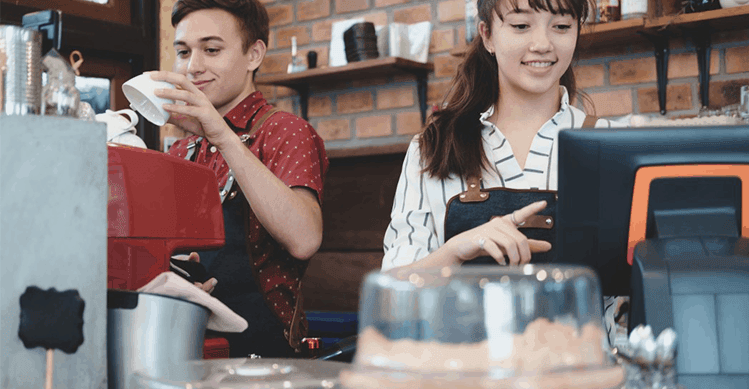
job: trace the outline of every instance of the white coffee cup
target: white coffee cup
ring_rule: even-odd
[[[123,92],[130,103],[130,107],[144,116],[147,120],[156,125],[161,126],[165,124],[169,118],[169,113],[163,109],[162,104],[174,104],[173,100],[157,97],[154,93],[154,89],[176,88],[172,84],[162,81],[154,81],[149,74],[144,73],[125,82],[122,87]]]
[[[116,111],[106,110],[106,112],[95,116],[95,120],[106,124],[107,128],[107,142],[122,144],[135,147],[146,148],[145,144],[141,138],[137,136],[135,127],[139,120],[137,115],[133,110],[126,109]],[[126,119],[123,115],[127,115]]]

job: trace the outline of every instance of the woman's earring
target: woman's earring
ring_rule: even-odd
[[[495,52],[493,51],[488,51],[491,56],[494,56],[495,54]]]

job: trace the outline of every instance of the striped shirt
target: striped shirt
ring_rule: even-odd
[[[442,180],[430,177],[428,173],[423,173],[417,138],[412,141],[406,154],[391,213],[391,220],[384,237],[384,256],[382,264],[383,270],[407,265],[419,260],[435,250],[445,243],[444,224],[447,203],[450,198],[466,190],[465,180],[457,176]],[[580,128],[586,116],[584,112],[570,105],[568,94],[564,88],[559,111],[540,128],[533,139],[525,167],[521,168],[508,141],[497,127],[487,120],[494,112],[493,106],[479,116],[484,127],[482,134],[484,151],[493,168],[482,172],[482,187],[504,187],[514,189],[528,189],[557,190],[557,167],[558,157],[556,144],[559,130],[563,128]],[[598,119],[596,127],[622,126],[605,119]]]

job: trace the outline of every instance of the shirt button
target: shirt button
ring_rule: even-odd
[[[217,148],[214,146],[211,146],[210,150],[213,154],[214,153],[217,151]]]

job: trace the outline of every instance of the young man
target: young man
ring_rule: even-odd
[[[309,259],[319,248],[322,238],[321,202],[323,179],[328,164],[322,140],[307,122],[289,113],[274,111],[255,87],[254,76],[265,55],[269,29],[267,12],[259,0],[178,0],[173,8],[172,23],[175,28],[176,59],[173,72],[152,72],[152,78],[175,84],[177,88],[156,91],[158,95],[177,101],[164,106],[171,115],[169,122],[195,135],[177,142],[170,150],[170,154],[188,158],[211,168],[216,172],[223,201],[226,243],[220,250],[190,254],[191,259],[201,261],[215,278],[201,286],[248,321],[250,327],[241,334],[220,334],[229,340],[231,357],[244,357],[255,354],[265,357],[293,357],[307,331],[307,322],[302,310],[301,281]]]

